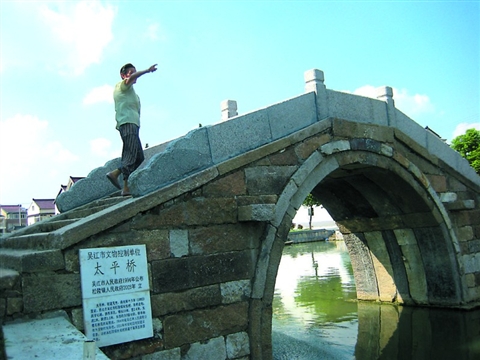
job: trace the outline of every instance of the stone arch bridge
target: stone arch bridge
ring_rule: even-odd
[[[420,126],[395,107],[391,87],[380,87],[377,100],[326,89],[320,69],[305,72],[306,92],[299,96],[244,115],[237,115],[234,101],[225,102],[224,121],[212,126],[201,127],[174,141],[148,149],[145,164],[130,177],[133,198],[122,198],[105,178],[106,173],[117,166],[119,159],[110,161],[56,199],[61,214],[2,238],[0,253],[2,268],[0,309],[4,323],[23,315],[31,317],[62,308],[77,328],[83,330],[78,250],[85,248],[146,244],[150,277],[154,337],[113,346],[103,349],[110,358],[147,357],[178,359],[190,356],[201,347],[210,348],[218,359],[268,359],[272,358],[271,337],[272,304],[276,275],[285,241],[297,210],[310,192],[315,194],[336,222],[344,236],[354,270],[358,299],[391,302],[408,305],[474,308],[480,300],[480,178],[463,158],[432,132]]]

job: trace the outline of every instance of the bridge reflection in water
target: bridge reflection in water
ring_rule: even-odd
[[[466,311],[412,307],[405,307],[367,302],[356,302],[356,289],[349,255],[343,242],[317,242],[285,246],[276,281],[273,309],[273,354],[275,360],[292,359],[355,359],[359,360],[384,359],[392,360],[399,359],[480,359],[480,310]]]

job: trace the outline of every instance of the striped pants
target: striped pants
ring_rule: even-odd
[[[120,169],[123,175],[124,180],[128,180],[130,174],[136,170],[144,160],[144,155],[141,142],[139,136],[139,127],[135,124],[131,123],[127,123],[120,126],[119,130],[122,140],[123,144],[121,162],[121,167]]]

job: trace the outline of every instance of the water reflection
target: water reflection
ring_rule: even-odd
[[[316,242],[285,247],[278,272],[273,307],[273,332],[272,336],[274,359],[278,360],[289,359],[360,359],[451,359],[460,360],[480,359],[480,310],[466,312],[440,309],[404,307],[366,302],[356,302],[355,284],[349,256],[343,242]]]

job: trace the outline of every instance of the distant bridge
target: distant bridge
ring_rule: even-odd
[[[225,121],[193,130],[183,137],[147,150],[145,164],[129,178],[133,198],[123,199],[104,176],[119,164],[118,158],[95,170],[56,199],[60,215],[1,238],[0,258],[9,280],[3,280],[4,321],[16,316],[65,309],[78,329],[83,329],[78,252],[82,248],[146,244],[151,275],[152,316],[157,320],[156,337],[111,347],[104,352],[113,359],[119,350],[133,354],[162,353],[175,360],[186,354],[195,357],[195,351],[211,351],[212,358],[231,359],[246,357],[253,359],[271,359],[272,303],[276,276],[283,248],[294,217],[309,192],[319,198],[342,232],[352,261],[358,298],[412,305],[472,308],[480,305],[480,178],[463,158],[433,133],[420,126],[395,107],[391,87],[378,88],[378,99],[373,99],[326,89],[320,69],[305,72],[306,94],[244,115],[235,115],[234,101],[225,102]]]

